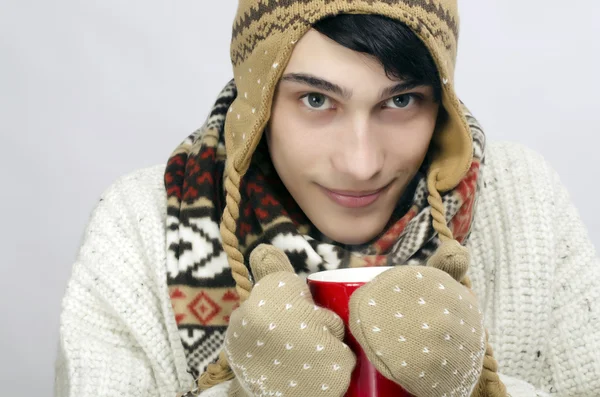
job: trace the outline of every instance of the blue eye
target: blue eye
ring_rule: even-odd
[[[386,100],[385,106],[391,108],[405,108],[409,106],[414,100],[414,95],[410,94],[402,94],[404,95],[399,95],[392,98],[387,101]]]
[[[316,93],[310,93],[305,95],[301,98],[303,103],[311,110],[326,110],[331,108],[331,100],[326,96],[322,94]]]

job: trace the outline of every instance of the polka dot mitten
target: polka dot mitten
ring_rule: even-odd
[[[343,396],[349,385],[351,374],[356,363],[354,353],[342,342],[344,335],[344,324],[340,317],[328,310],[315,306],[306,282],[296,274],[284,253],[271,246],[261,245],[252,252],[250,263],[256,283],[248,299],[232,313],[225,339],[225,350],[230,365],[236,377],[230,389],[229,396],[309,396],[338,397]]]
[[[483,317],[473,294],[444,271],[432,267],[416,266],[399,266],[382,273],[369,283],[356,290],[350,299],[350,316],[349,325],[352,333],[363,348],[367,356],[381,374],[397,383],[415,397],[447,397],[470,396],[481,375],[486,345]]]

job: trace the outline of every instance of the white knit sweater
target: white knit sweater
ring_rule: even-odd
[[[519,146],[508,144],[495,144],[488,148],[487,166],[483,175],[485,186],[479,202],[470,243],[473,259],[470,275],[485,314],[487,326],[504,381],[513,397],[550,395],[583,397],[600,395],[600,262],[574,207],[554,171],[536,154]],[[165,231],[166,199],[163,183],[164,165],[135,172],[120,179],[106,191],[92,216],[63,301],[60,348],[56,366],[55,395],[78,397],[141,396],[175,397],[177,392],[188,390],[194,381],[186,369],[186,360],[171,307],[166,280]],[[203,392],[202,396],[226,396],[228,384]]]

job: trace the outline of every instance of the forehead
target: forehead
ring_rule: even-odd
[[[386,74],[384,68],[378,60],[370,56],[353,51],[339,44],[314,30],[310,30],[296,45],[284,73],[299,73],[310,74],[355,91],[361,87],[377,90],[398,81],[390,79]]]

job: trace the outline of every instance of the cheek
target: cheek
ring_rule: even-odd
[[[394,169],[407,171],[419,169],[428,151],[435,127],[435,117],[422,117],[400,127],[388,127],[385,134],[382,134],[383,139],[382,143],[388,160]]]
[[[285,179],[289,175],[296,175],[304,171],[324,158],[324,143],[317,139],[314,133],[308,133],[312,130],[301,117],[294,112],[281,106],[274,109],[267,133],[267,139],[271,158],[280,176]]]

